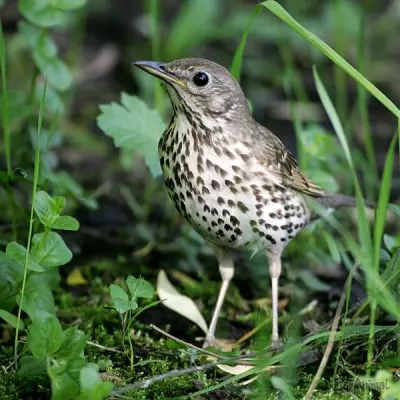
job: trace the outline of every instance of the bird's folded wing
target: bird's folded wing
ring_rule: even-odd
[[[264,139],[263,144],[258,151],[262,150],[262,156],[267,164],[268,170],[280,180],[283,185],[289,186],[293,189],[308,195],[316,197],[320,197],[325,195],[326,191],[320,187],[307,177],[299,170],[297,162],[293,155],[289,152],[278,138],[271,132],[262,126],[262,131],[261,133]]]

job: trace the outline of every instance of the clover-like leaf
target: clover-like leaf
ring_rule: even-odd
[[[55,315],[45,312],[39,312],[33,321],[28,333],[28,346],[34,357],[40,360],[45,359],[46,355],[54,353],[59,349],[62,341],[62,329],[60,323]]]
[[[33,257],[36,261],[42,265],[50,267],[60,266],[65,264],[69,262],[72,258],[72,254],[61,237],[56,232],[46,231],[46,232],[35,234],[32,239],[32,248],[31,253]]]
[[[79,228],[79,221],[74,218],[70,216],[59,216],[54,222],[51,226],[52,229],[68,230],[77,231]]]
[[[97,123],[100,129],[108,136],[112,137],[116,147],[127,148],[134,150],[143,156],[147,165],[154,176],[160,175],[161,171],[157,150],[159,138],[165,129],[166,125],[155,110],[152,110],[142,101],[139,98],[122,93],[121,98],[121,104],[113,103],[100,106],[101,113],[97,118]]]
[[[145,280],[141,278],[138,279],[132,276],[130,276],[126,279],[126,283],[131,294],[133,298],[138,297],[148,298],[152,298],[154,294],[154,289],[152,285],[148,282]]]
[[[56,5],[57,2],[53,0],[19,0],[19,10],[24,17],[28,20],[36,25],[43,27],[51,27],[56,25],[63,24],[66,20],[66,16],[64,11]]]
[[[8,242],[6,249],[6,254],[9,259],[23,266],[25,265],[26,255],[27,251],[25,247],[15,242]],[[29,257],[27,267],[29,269],[38,272],[42,272],[46,270],[31,257]]]

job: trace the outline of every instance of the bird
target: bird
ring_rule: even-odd
[[[278,320],[278,289],[282,266],[281,259],[283,251],[290,241],[313,220],[318,218],[313,202],[330,211],[343,207],[353,207],[356,203],[353,197],[324,190],[302,173],[295,158],[286,148],[278,137],[254,119],[245,96],[238,82],[228,70],[215,62],[199,58],[185,58],[169,62],[149,61],[137,61],[132,64],[161,80],[166,89],[172,105],[172,117],[158,144],[158,152],[166,189],[177,210],[213,249],[217,260],[222,281],[216,303],[204,342],[204,347],[216,345],[215,333],[219,317],[229,285],[234,275],[233,250],[253,252],[262,251],[266,254],[271,282],[272,312],[272,324],[271,343],[273,347],[279,346]]]

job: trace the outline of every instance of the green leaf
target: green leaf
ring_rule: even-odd
[[[62,373],[56,373],[54,370],[60,366],[58,362],[53,363],[51,367],[47,370],[51,381],[52,395],[51,400],[67,400],[74,399],[79,392],[79,372],[85,363],[84,358],[78,358],[69,363]]]
[[[59,216],[65,207],[66,201],[65,197],[58,196],[53,199],[47,192],[43,191],[38,191],[35,196],[34,203],[34,209],[39,218],[43,225],[50,228]]]
[[[40,360],[45,360],[46,355],[55,353],[60,347],[62,340],[62,329],[60,323],[55,315],[44,312],[39,312],[29,328],[28,335],[28,346],[34,357]]]
[[[5,310],[0,309],[0,318],[7,322],[10,325],[14,328],[16,328],[18,319],[16,316]],[[21,319],[19,325],[19,330],[23,330],[24,328],[24,323]]]
[[[79,228],[79,222],[74,218],[70,216],[59,216],[51,226],[52,229],[69,230],[73,231],[77,231]]]
[[[152,298],[154,295],[154,289],[152,285],[150,283],[145,280],[141,278],[137,279],[133,276],[129,276],[126,280],[126,283],[131,294],[133,298],[138,297],[148,298]]]
[[[282,377],[276,376],[272,376],[271,378],[271,382],[274,387],[284,394],[284,398],[288,400],[295,400],[295,398],[293,395],[291,387]]]
[[[22,266],[26,265],[25,264],[26,256],[27,251],[25,247],[15,242],[8,242],[6,249],[6,254],[9,259],[17,263]],[[27,269],[38,272],[42,272],[46,270],[31,257],[29,257],[28,262]]]
[[[83,331],[79,330],[75,327],[68,327],[63,333],[62,338],[62,342],[58,351],[53,356],[58,360],[63,360],[63,365],[65,368],[66,362],[71,362],[81,356],[82,356],[86,342],[87,338]]]
[[[20,360],[20,368],[18,371],[18,375],[23,377],[34,376],[39,375],[45,372],[46,372],[46,364],[44,360],[39,360],[36,358],[32,356],[22,356]]]
[[[117,312],[121,314],[125,313],[126,312],[130,309],[130,303],[128,295],[120,286],[111,283],[110,287],[110,291],[112,303]]]
[[[49,287],[45,283],[38,281],[34,280],[35,274],[28,279],[26,286],[22,303],[22,308],[29,316],[33,320],[40,316],[41,312],[47,312],[45,313],[55,314],[55,309],[53,296],[51,291]],[[19,305],[21,300],[21,296],[19,293],[16,298],[17,304]]]
[[[31,22],[37,25],[44,27],[50,27],[63,24],[66,20],[66,16],[64,11],[56,7],[55,1],[51,0],[19,0],[19,10],[23,16]]]
[[[46,78],[49,84],[54,87],[57,91],[63,92],[70,88],[72,81],[72,75],[69,69],[65,63],[60,59],[56,57],[49,57],[43,54],[36,50],[33,54],[33,56],[35,63],[41,72]]]
[[[61,266],[69,262],[72,258],[72,254],[64,242],[60,235],[54,232],[49,231],[44,233],[35,234],[32,239],[32,249],[31,253],[33,257],[36,261],[42,265],[49,267]]]
[[[43,56],[48,57],[53,57],[57,56],[58,50],[56,45],[52,39],[47,35],[45,30],[40,28],[25,21],[20,21],[18,25],[19,30],[22,35],[26,41],[28,45],[32,50],[40,52]]]
[[[110,382],[102,382],[98,371],[99,369],[98,365],[91,363],[82,368],[80,372],[80,382],[81,392],[77,398],[77,400],[101,400],[107,397],[111,392],[113,388],[113,384]]]
[[[60,9],[68,11],[69,10],[74,10],[80,8],[81,8],[86,4],[86,0],[54,0],[54,5]]]
[[[157,150],[159,140],[166,126],[156,111],[149,109],[145,103],[136,97],[122,93],[121,98],[121,104],[113,103],[100,106],[101,113],[97,118],[97,123],[100,129],[108,136],[113,138],[115,146],[132,149],[141,154],[144,158],[153,175],[156,176],[161,173]]]

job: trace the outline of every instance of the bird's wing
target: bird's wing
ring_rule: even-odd
[[[271,132],[264,127],[260,125],[260,130],[263,137],[263,145],[258,149],[259,154],[259,159],[262,158],[271,174],[275,175],[277,179],[282,182],[282,184],[290,186],[293,189],[308,195],[315,197],[320,197],[325,195],[326,191],[320,187],[307,177],[299,170],[297,162],[293,155],[288,151],[280,140]]]

